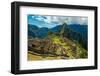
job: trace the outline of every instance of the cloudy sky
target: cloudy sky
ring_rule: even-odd
[[[41,28],[42,27],[46,27],[51,28],[64,23],[70,24],[74,24],[87,25],[88,23],[88,18],[86,17],[72,16],[50,16],[36,15],[28,15],[28,24],[36,25],[37,26]]]

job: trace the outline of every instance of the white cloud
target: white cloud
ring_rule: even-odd
[[[40,21],[44,21],[44,18],[41,16],[37,16],[33,18],[37,19],[36,20]]]
[[[51,23],[51,16],[46,16],[46,19],[43,20],[47,23]]]
[[[67,23],[70,24],[82,24],[80,25],[84,24],[88,24],[88,18],[86,17],[80,17],[76,16],[78,17],[68,17]]]
[[[68,24],[87,24],[88,22],[88,18],[86,17],[81,17],[75,16],[77,17],[73,16],[75,17],[71,16],[73,17],[61,16],[32,16],[32,18],[34,18],[39,21],[43,21],[50,24],[61,24],[66,22]]]
[[[31,17],[34,18],[34,16]]]

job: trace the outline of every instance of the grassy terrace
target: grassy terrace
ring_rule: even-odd
[[[57,36],[51,36],[51,38],[50,38],[53,44],[58,45],[58,48],[54,49],[56,50],[56,54],[58,54],[58,55],[62,53],[65,55],[66,55],[66,57],[62,56],[54,56],[46,55],[36,54],[33,52],[29,51],[28,54],[28,59],[29,61],[36,60],[51,60],[64,59],[70,59],[83,58],[87,58],[87,51],[83,48],[82,47],[79,43],[74,44],[77,46],[75,46],[76,48],[76,53],[71,50],[73,49],[69,46],[72,45],[72,41],[68,40],[68,42],[65,42],[61,37]],[[64,50],[65,51],[62,51],[62,47]]]

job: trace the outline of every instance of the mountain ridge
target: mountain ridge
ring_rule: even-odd
[[[38,37],[42,38],[46,38],[44,37],[47,36],[48,31],[50,31],[54,33],[59,33],[62,27],[62,25],[59,25],[52,28],[42,27],[40,28],[35,25],[32,25],[28,24],[28,36],[30,37],[34,37],[32,38],[36,37],[40,38]],[[82,34],[82,35],[86,40],[87,38],[87,34],[88,30],[87,27],[89,26],[85,25],[73,24],[69,25],[66,25],[69,26],[67,27],[74,31]],[[66,26],[65,28],[66,31]]]

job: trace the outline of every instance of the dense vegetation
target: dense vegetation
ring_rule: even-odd
[[[82,25],[81,30],[82,31],[82,32],[77,31],[74,30],[69,27],[71,26],[69,26],[65,23],[61,25],[58,25],[58,26],[51,29],[45,28],[38,29],[38,27],[33,27],[29,26],[28,31],[28,52],[34,55],[40,56],[46,59],[46,57],[53,57],[55,58],[53,59],[58,59],[54,57],[61,57],[59,58],[62,59],[74,59],[83,58],[87,58],[87,54],[88,56],[87,51],[88,53],[87,48],[88,50],[87,43],[87,33],[86,33],[83,31],[82,30],[82,29],[87,28],[83,26]],[[79,26],[81,26],[80,24]]]

